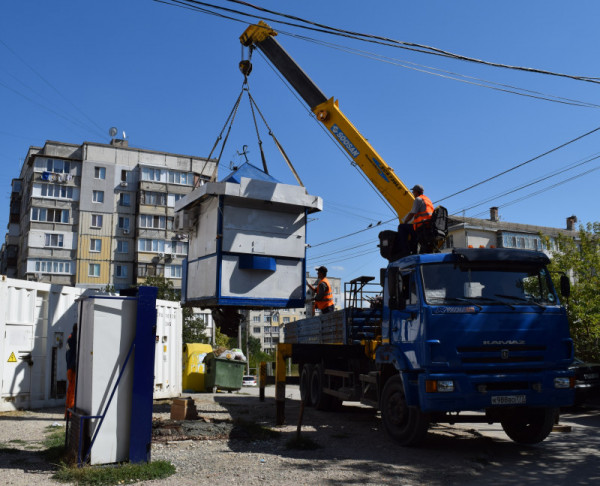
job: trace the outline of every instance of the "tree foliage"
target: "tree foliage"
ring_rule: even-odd
[[[596,222],[579,227],[579,241],[562,234],[554,238],[555,250],[552,255],[551,271],[563,272],[571,278],[571,295],[565,303],[571,330],[571,335],[575,343],[576,353],[579,358],[588,361],[600,361],[600,223]],[[560,273],[553,273],[555,287],[559,288]],[[548,236],[544,236],[545,243],[549,249],[552,242]]]

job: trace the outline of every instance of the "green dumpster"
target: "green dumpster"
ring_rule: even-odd
[[[239,390],[242,386],[242,381],[246,365],[245,361],[223,358],[217,358],[214,353],[208,353],[204,361],[206,366],[205,371],[205,390],[209,392],[214,391],[217,389],[228,391]]]

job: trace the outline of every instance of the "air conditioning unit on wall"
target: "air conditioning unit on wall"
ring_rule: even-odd
[[[127,187],[128,184],[126,183],[128,182],[122,181],[120,183],[121,188],[122,187]]]

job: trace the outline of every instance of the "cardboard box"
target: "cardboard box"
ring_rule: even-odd
[[[196,407],[193,399],[189,398],[177,398],[173,400],[171,408],[171,420],[189,420],[196,419],[198,416]]]

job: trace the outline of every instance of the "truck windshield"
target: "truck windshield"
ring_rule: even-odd
[[[557,300],[551,282],[548,272],[545,268],[525,269],[487,268],[463,268],[451,263],[423,265],[422,270],[425,299],[429,304],[438,305],[473,303],[479,305],[508,305],[512,307],[525,304],[544,305],[555,304]]]

